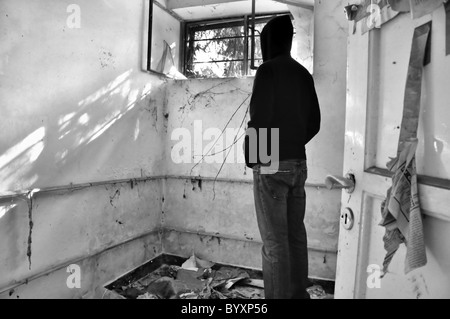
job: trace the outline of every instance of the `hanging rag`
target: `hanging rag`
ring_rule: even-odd
[[[421,97],[423,67],[426,60],[426,55],[431,28],[431,21],[415,29],[414,33],[407,79],[404,102],[403,116],[396,158],[392,159],[387,165],[388,169],[394,173],[392,180],[392,187],[387,191],[387,195],[381,206],[382,219],[379,225],[384,226],[386,230],[383,238],[386,254],[383,264],[383,276],[387,273],[390,262],[401,244],[405,244],[407,249],[404,272],[408,273],[413,270],[424,266],[427,262],[423,233],[423,227],[418,192],[415,154],[418,142],[417,134]]]

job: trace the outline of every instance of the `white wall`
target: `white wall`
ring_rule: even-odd
[[[252,78],[241,79],[177,81],[169,82],[141,71],[142,55],[143,1],[77,1],[81,12],[81,28],[70,29],[67,24],[69,1],[44,0],[37,2],[5,0],[0,3],[1,56],[0,61],[0,96],[2,115],[0,123],[0,190],[2,195],[0,203],[0,295],[6,297],[14,286],[12,297],[21,296],[51,295],[52,288],[60,297],[81,296],[89,293],[92,288],[140,264],[162,251],[192,251],[192,247],[202,248],[214,261],[228,256],[226,261],[259,267],[259,241],[252,203],[251,176],[243,164],[226,164],[220,177],[227,178],[215,184],[216,200],[212,200],[213,180],[221,164],[201,165],[192,174],[204,178],[203,188],[188,178],[192,165],[176,165],[170,161],[170,133],[176,127],[191,128],[196,119],[204,119],[204,127],[223,127],[233,111],[251,92]],[[323,130],[307,148],[310,171],[308,184],[322,184],[326,173],[342,174],[342,154],[345,100],[345,32],[335,28],[342,22],[330,17],[341,17],[336,6],[319,2],[316,6],[314,73],[323,115]],[[307,225],[311,248],[311,276],[334,279],[340,192],[308,187]],[[67,279],[64,266],[75,261],[87,267],[82,291],[68,291],[61,281]],[[32,204],[25,199],[2,196],[13,191],[54,188],[60,190],[34,194]],[[199,236],[187,242],[190,233],[216,236],[218,246],[205,244]],[[27,257],[30,212],[33,221],[30,270]],[[156,232],[160,226],[182,230],[177,233],[168,232],[161,238]],[[243,107],[230,126],[238,128],[244,114]],[[80,189],[68,191],[71,185],[80,185]],[[235,254],[237,247],[241,253],[248,250],[249,254]],[[31,278],[29,285],[17,286]],[[49,290],[43,289],[42,282],[47,282]],[[162,175],[169,175],[168,179],[157,179]],[[60,282],[49,282],[57,277]]]
[[[142,1],[79,2],[81,11],[81,29],[70,29],[65,22],[71,13],[65,12],[71,1],[37,1],[2,1],[1,8],[8,16],[1,17],[2,43],[2,61],[0,97],[2,101],[2,114],[0,143],[2,191],[6,191],[48,186],[150,175],[161,170],[162,157],[156,150],[161,148],[157,125],[158,107],[162,102],[161,80],[140,71],[141,49]],[[131,15],[136,19],[127,19]]]
[[[142,263],[158,253],[157,236],[152,237],[160,224],[162,189],[160,181],[150,179],[163,173],[162,142],[162,105],[164,101],[164,80],[141,71],[142,47],[143,1],[95,1],[81,0],[76,2],[80,10],[80,28],[69,28],[67,21],[73,13],[66,10],[73,1],[49,0],[36,1],[8,0],[0,2],[0,53],[0,101],[2,117],[0,121],[0,194],[4,195],[12,191],[61,187],[57,192],[35,193],[32,202],[27,202],[25,197],[15,198],[2,197],[0,211],[0,292],[23,281],[74,261],[89,263],[107,249],[115,250],[123,243],[140,237],[147,245],[134,245],[129,253],[116,256],[114,272],[107,264],[96,267],[94,263],[85,270],[86,279],[91,276],[98,282],[106,280]],[[82,292],[66,291],[62,282],[56,295],[66,296],[88,292],[93,282],[83,287]],[[27,258],[30,212],[33,223],[31,239],[31,270]],[[80,184],[86,188],[70,191],[63,186]],[[156,249],[150,246],[148,238],[153,238]],[[95,187],[88,187],[91,182],[97,183]],[[104,265],[109,272],[101,272]]]
[[[343,1],[315,1],[314,24],[314,77],[317,92],[320,101],[323,121],[320,134],[314,141],[314,145],[321,145],[323,152],[316,152],[309,150],[307,154],[311,164],[317,171],[321,181],[326,174],[337,174],[342,175],[345,125],[347,46],[347,37],[348,23],[342,10],[345,5]]]
[[[295,6],[288,6],[288,7],[294,18],[294,25],[296,32],[291,53],[292,57],[300,63],[312,73],[313,73],[314,57],[314,10],[308,9],[303,8]]]
[[[169,85],[165,113],[167,120],[167,133],[165,155],[167,162],[167,174],[171,177],[166,180],[163,226],[171,230],[164,239],[165,250],[177,253],[191,254],[193,250],[205,258],[216,258],[223,262],[232,260],[246,266],[260,267],[260,237],[255,217],[252,188],[252,171],[245,168],[245,164],[236,157],[234,162],[225,164],[216,182],[214,180],[224,159],[223,152],[219,154],[217,163],[195,165],[213,138],[202,140],[202,136],[209,128],[223,129],[239,106],[244,103],[227,126],[238,130],[242,122],[244,129],[249,117],[244,118],[254,78],[241,79],[224,79],[176,81]],[[310,275],[317,278],[334,279],[338,236],[341,191],[331,191],[315,186],[323,184],[327,174],[342,175],[346,92],[346,36],[347,22],[344,15],[339,14],[339,5],[328,3],[318,3],[315,10],[314,59],[314,76],[322,113],[322,129],[315,139],[307,146],[309,172],[307,192],[307,212],[305,220],[310,248]],[[191,151],[187,158],[192,158],[192,163],[175,163],[187,154],[173,151],[185,137],[173,136],[175,140],[171,140],[171,134],[181,128],[187,129]],[[216,152],[226,148],[232,144],[234,135],[230,137],[221,137],[223,145],[216,148]],[[295,21],[300,21],[304,14],[303,10],[294,10]],[[242,153],[242,140],[233,149],[234,154]],[[236,258],[236,251],[247,251],[246,258]],[[197,132],[194,124],[201,120],[202,127]],[[207,240],[200,240],[191,234],[206,236]],[[200,139],[194,141],[194,135]]]

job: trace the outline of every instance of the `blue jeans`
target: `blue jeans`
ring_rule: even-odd
[[[275,174],[265,171],[268,168],[258,165],[253,168],[254,180],[254,195],[258,225],[263,243],[262,253],[265,299],[297,299],[310,298],[306,291],[308,280],[308,263],[307,236],[304,221],[306,199],[305,192],[305,182],[307,178],[307,169],[306,160],[295,161],[281,161],[278,170]]]

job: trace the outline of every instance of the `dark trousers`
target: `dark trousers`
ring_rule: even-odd
[[[258,225],[263,243],[262,253],[264,286],[266,299],[295,299],[310,298],[306,291],[308,280],[308,263],[307,236],[304,221],[306,199],[305,192],[305,182],[307,178],[307,169],[306,160],[301,161],[281,161],[277,173],[267,171],[267,167],[255,166],[253,170],[254,176],[254,195]]]

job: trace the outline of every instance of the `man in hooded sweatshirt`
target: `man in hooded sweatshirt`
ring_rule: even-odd
[[[321,116],[313,79],[310,73],[290,55],[293,36],[293,27],[289,14],[272,18],[261,31],[261,46],[263,57],[263,63],[258,69],[255,77],[250,105],[250,120],[248,124],[249,130],[257,134],[247,134],[245,144],[245,156],[247,166],[253,168],[254,180],[254,196],[257,220],[263,243],[262,254],[265,295],[266,299],[308,299],[309,295],[306,290],[308,286],[308,262],[307,237],[304,221],[306,199],[305,194],[305,182],[307,178],[307,168],[305,146],[319,131]]]

